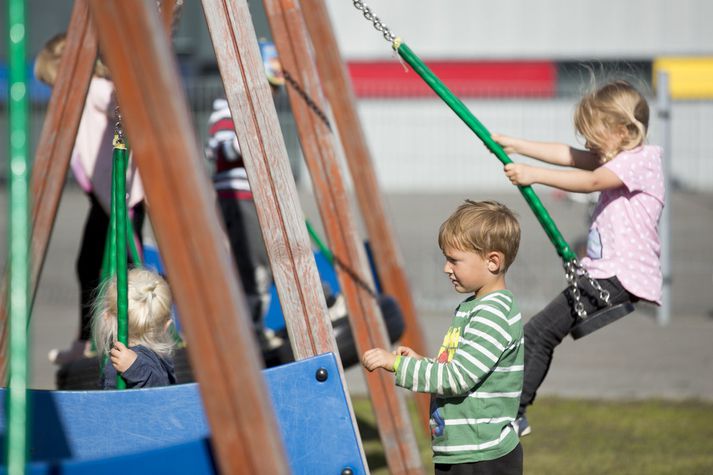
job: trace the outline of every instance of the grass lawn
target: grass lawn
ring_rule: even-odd
[[[694,401],[673,402],[663,401],[612,402],[542,398],[528,411],[528,419],[534,432],[522,440],[525,456],[525,475],[576,475],[580,474],[651,475],[713,475],[713,403]],[[354,398],[353,402],[371,473],[375,475],[389,474],[369,401],[365,398]],[[430,445],[426,435],[417,432],[419,446],[427,473],[432,471]],[[417,421],[413,404],[409,404],[415,426]]]

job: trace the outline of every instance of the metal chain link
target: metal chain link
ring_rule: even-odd
[[[122,118],[118,104],[114,109],[113,114],[115,122],[114,123],[114,146],[121,145],[121,146],[125,145],[125,137],[121,122]]]
[[[587,277],[590,283],[599,293],[599,299],[602,301],[608,306],[610,305],[610,292],[607,290],[602,288],[597,280],[590,277],[587,272]]]
[[[330,122],[326,115],[312,99],[307,93],[293,77],[287,71],[283,69],[283,74],[287,83],[300,95],[308,106],[321,120],[327,127],[332,132],[332,128]]]
[[[583,319],[587,318],[587,313],[581,300],[581,294],[577,284],[577,271],[580,267],[576,260],[567,261],[564,265],[565,269],[565,276],[568,283],[571,288],[572,295],[575,301],[574,310],[579,318]]]
[[[376,30],[380,32],[383,36],[389,43],[393,43],[396,37],[389,29],[372,11],[362,0],[353,0],[353,4],[356,9],[362,12],[364,17],[371,22]]]
[[[577,282],[577,276],[581,275],[585,277],[593,288],[599,292],[599,300],[607,306],[611,306],[610,297],[610,292],[602,287],[598,281],[590,276],[586,270],[575,260],[564,263],[565,271],[565,276],[568,283],[571,288],[572,295],[575,301],[574,309],[578,317],[582,319],[587,318],[587,313],[581,300],[581,294]]]

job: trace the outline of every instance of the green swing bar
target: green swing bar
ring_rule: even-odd
[[[362,12],[364,17],[372,23],[375,29],[381,33],[385,39],[391,43],[393,48],[436,93],[463,121],[498,159],[505,165],[513,162],[500,146],[493,140],[489,131],[470,111],[420,59],[401,39],[396,37],[362,0],[353,0],[353,4],[356,9]],[[568,272],[575,272],[571,267],[578,267],[576,255],[571,249],[560,232],[539,198],[531,186],[517,186],[561,258]]]
[[[10,219],[9,248],[10,275],[9,290],[10,339],[9,344],[9,394],[7,403],[8,415],[6,445],[6,459],[8,474],[21,474],[25,472],[28,450],[28,416],[27,393],[28,369],[28,329],[30,305],[29,290],[29,232],[30,228],[29,213],[28,171],[29,167],[28,146],[28,102],[25,60],[26,52],[25,4],[23,0],[12,0],[8,2],[9,112],[10,133],[9,138],[9,178],[10,186],[9,215]]]
[[[128,347],[128,269],[126,256],[128,227],[127,222],[126,187],[127,151],[121,131],[117,130],[114,140],[112,175],[112,185],[110,227],[111,231],[110,242],[111,242],[110,261],[114,263],[117,281],[117,340]],[[117,373],[116,389],[126,389],[126,383],[122,376]]]
[[[440,80],[418,57],[406,44],[395,39],[392,46],[398,53],[444,101],[478,137],[493,154],[505,165],[513,162],[498,143],[493,140],[490,133],[486,128],[470,111]],[[571,249],[532,187],[528,186],[518,186],[521,193],[543,228],[561,258],[566,262],[575,261],[577,256]]]

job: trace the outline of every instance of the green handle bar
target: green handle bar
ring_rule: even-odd
[[[395,43],[394,47],[399,54],[444,101],[478,137],[493,154],[505,165],[513,162],[498,143],[493,140],[490,133],[486,128],[470,111],[417,56],[405,43]],[[548,237],[554,246],[559,256],[566,262],[576,260],[576,254],[572,251],[539,198],[531,186],[518,186],[521,193],[543,228]]]
[[[320,251],[330,264],[334,264],[334,256],[332,252],[321,239],[311,224],[309,220],[305,220],[308,232],[314,243],[316,244]]]
[[[112,253],[114,258],[117,278],[117,340],[128,346],[128,269],[126,256],[127,242],[127,222],[126,189],[127,150],[122,145],[113,149],[113,172],[112,211],[115,216],[113,226],[115,246]],[[126,389],[125,380],[117,373],[117,389]]]
[[[9,370],[9,379],[7,400],[3,402],[7,409],[7,421],[5,442],[7,474],[24,473],[28,456],[28,416],[29,410],[27,390],[28,376],[28,329],[30,309],[30,254],[29,250],[30,234],[29,205],[30,199],[28,190],[30,161],[28,155],[28,145],[30,138],[28,131],[28,113],[29,107],[26,71],[26,18],[25,1],[12,0],[7,3],[9,80],[8,96],[9,116],[8,153],[9,208],[8,259],[9,264],[9,361],[4,362]],[[0,381],[1,386],[7,381]]]

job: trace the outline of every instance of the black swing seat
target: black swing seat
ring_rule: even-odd
[[[608,306],[596,312],[589,315],[585,318],[580,320],[575,324],[570,333],[573,339],[577,340],[621,318],[634,311],[635,308],[633,304],[629,302]]]

